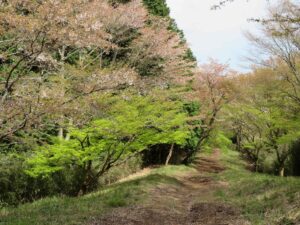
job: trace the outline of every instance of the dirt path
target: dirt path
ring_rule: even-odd
[[[165,185],[159,186],[153,189],[150,194],[151,198],[147,202],[142,205],[137,205],[128,207],[118,208],[112,211],[99,220],[92,222],[92,225],[248,225],[249,223],[242,219],[238,210],[232,206],[215,201],[214,192],[217,188],[226,188],[226,183],[215,181],[213,178],[213,174],[221,172],[225,169],[219,162],[219,151],[217,150],[209,157],[200,157],[196,160],[195,165],[197,172],[191,173],[184,176],[176,177],[181,185]]]

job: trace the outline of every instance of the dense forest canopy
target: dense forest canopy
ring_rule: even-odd
[[[129,174],[148,164],[191,163],[199,152],[205,149],[235,148],[250,164],[253,171],[281,175],[299,175],[300,101],[300,12],[298,4],[287,0],[281,1],[270,8],[268,17],[257,21],[263,31],[261,36],[246,34],[249,40],[257,50],[254,55],[252,72],[241,74],[214,60],[198,67],[195,58],[184,37],[183,33],[169,15],[169,9],[164,0],[100,0],[96,1],[78,0],[13,0],[0,2],[0,202],[0,206],[13,205],[61,194],[72,196],[83,195],[107,184],[107,175],[124,164]],[[112,181],[122,178],[116,175]]]
[[[189,137],[187,115],[183,100],[189,91],[184,85],[191,86],[195,65],[195,59],[187,45],[183,35],[169,15],[169,10],[164,1],[111,1],[107,0],[99,1],[29,1],[18,0],[14,1],[1,1],[0,18],[0,64],[1,98],[0,103],[1,185],[1,202],[16,203],[33,199],[59,192],[72,195],[85,192],[97,186],[98,178],[111,168],[128,160],[139,153],[156,145],[172,145],[185,146]],[[30,191],[24,188],[28,183],[32,183]]]

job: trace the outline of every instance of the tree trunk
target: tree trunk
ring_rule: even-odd
[[[81,185],[79,192],[77,193],[77,197],[79,197],[85,195],[87,192],[87,186],[85,182],[83,185],[82,183],[82,187]]]
[[[256,159],[255,164],[255,171],[257,174],[259,166],[258,163],[258,159]]]
[[[208,135],[206,136],[207,135],[200,137],[196,147],[194,148],[196,149],[194,149],[187,153],[187,154],[182,162],[183,164],[188,165],[191,161],[192,156],[194,156],[199,150],[200,152],[201,146],[204,140],[208,138]]]
[[[63,140],[64,138],[63,126],[60,125],[64,123],[64,117],[65,116],[61,115],[61,121],[59,123],[60,128],[59,126],[58,136],[59,140]],[[63,65],[66,59],[65,55],[66,51],[66,47],[65,45],[60,49],[59,50],[60,60]],[[64,67],[62,67],[61,75],[60,79],[61,77],[60,83],[61,81],[61,86],[62,92],[60,93],[64,98],[65,92],[63,83],[65,78],[64,77]]]
[[[279,175],[280,177],[284,177],[285,173],[285,169],[284,166],[281,166],[279,170]]]
[[[66,141],[69,141],[70,139],[70,133],[68,131],[65,138]]]
[[[115,63],[118,55],[118,51],[117,49],[114,53],[113,59],[112,62],[113,66]]]
[[[162,157],[162,152],[158,146],[157,147],[156,149],[158,150],[158,159],[157,164],[161,164],[163,162]]]
[[[172,144],[170,148],[169,153],[166,160],[165,165],[168,165],[171,158],[173,154],[174,146],[174,144]]]
[[[102,69],[103,59],[103,57],[104,51],[101,51],[99,62],[99,66],[101,70]]]
[[[255,161],[255,169],[256,171],[254,172],[258,172],[259,168],[259,164],[260,154],[260,148],[258,148],[256,152]]]
[[[59,127],[58,136],[59,139],[62,140],[63,140],[64,137],[63,132],[63,128],[61,127]]]
[[[81,184],[79,189],[77,193],[77,196],[82,196],[86,194],[89,188],[92,178],[91,174],[89,173],[91,173],[92,165],[92,161],[90,160],[88,161],[86,166],[84,166],[84,176],[82,182],[82,184]]]
[[[71,119],[69,119],[69,124],[65,139],[67,141],[71,140],[70,139],[70,134],[69,130],[72,126],[73,124],[73,120]]]
[[[239,131],[237,134],[237,141],[236,148],[237,146],[237,151],[241,152],[241,136]]]

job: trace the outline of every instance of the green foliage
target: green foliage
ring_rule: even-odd
[[[187,152],[192,151],[196,152],[196,148],[197,148],[200,137],[202,132],[201,133],[201,129],[197,128],[194,128],[191,132],[191,133],[184,148]],[[189,160],[189,162],[191,162],[195,156],[195,153]]]
[[[182,30],[178,28],[178,26],[175,21],[175,20],[171,18],[170,21],[170,23],[168,29],[172,31],[177,33],[181,39],[182,44],[183,43],[186,43],[186,40],[184,34]]]
[[[24,174],[21,173],[22,169],[23,163],[22,159],[17,158],[11,155],[7,155],[1,154],[0,157],[0,190],[1,188],[0,197],[0,208],[4,206],[7,204],[11,205],[15,205],[22,201],[24,197],[26,190],[26,184],[30,182],[26,181],[30,178]]]
[[[266,69],[261,69],[250,75],[245,76],[238,85],[244,85],[240,91],[242,97],[236,102],[229,104],[225,112],[231,116],[226,119],[231,121],[231,129],[236,134],[237,142],[237,148],[252,164],[255,171],[274,173],[282,176],[288,167],[287,163],[292,156],[291,145],[300,138],[299,106],[282,91],[281,87],[286,88],[283,80],[278,79],[277,74]]]
[[[27,167],[25,159],[29,156],[27,155],[22,155],[18,154],[9,154],[11,155],[0,154],[1,158],[0,159],[0,208],[7,206],[16,206],[20,204],[37,200],[44,197],[63,195],[73,196],[77,194],[82,175],[82,171],[73,167],[66,168],[62,171],[52,174],[47,177],[33,177],[28,175],[24,171]],[[103,186],[114,182],[139,170],[141,166],[141,161],[138,156],[130,160],[125,164],[112,168],[110,172],[105,174],[99,181],[100,185]]]
[[[165,0],[143,0],[144,3],[148,9],[150,13],[157,16],[161,16],[164,17],[169,16],[170,11]]]
[[[164,61],[162,58],[158,57],[145,57],[145,58],[138,60],[138,62],[136,66],[135,67],[140,76],[146,76],[144,77],[154,76],[158,76],[162,74],[163,72],[164,67],[163,63]]]
[[[195,151],[198,145],[200,137],[202,132],[199,126],[201,122],[200,120],[196,119],[194,120],[189,120],[189,122],[188,122],[191,127],[191,133],[188,139],[184,148],[188,153],[190,151],[197,152]],[[184,110],[191,118],[199,115],[201,108],[201,106],[199,102],[197,101],[193,101],[189,102],[185,102],[183,106]],[[192,161],[194,156],[192,157],[190,157],[189,161]]]
[[[26,169],[26,163],[24,159],[29,156],[22,154],[0,154],[0,187],[1,191],[0,194],[0,209],[4,206],[11,205],[15,206],[21,203],[32,201],[45,196],[50,196],[59,192],[53,178],[50,179],[36,178],[31,177],[24,173],[24,169]],[[63,177],[57,177],[59,181]]]
[[[191,48],[187,49],[184,56],[182,57],[187,61],[196,62],[197,60],[193,53],[191,49],[189,49]]]
[[[142,166],[142,158],[139,156],[137,156],[130,159],[124,163],[110,169],[109,172],[105,173],[102,177],[99,178],[99,186],[103,187],[107,185],[109,185],[118,181],[119,180],[129,176],[141,170]]]
[[[57,140],[51,145],[41,147],[36,150],[34,156],[27,160],[30,167],[27,172],[31,177],[48,176],[71,167],[82,169],[82,174],[90,173],[93,179],[98,179],[97,174],[100,176],[114,166],[131,155],[142,151],[153,145],[174,143],[178,145],[184,145],[189,135],[189,130],[186,124],[186,114],[181,112],[182,106],[180,102],[168,101],[158,101],[150,97],[134,96],[130,96],[128,100],[119,97],[109,98],[107,103],[109,108],[103,117],[93,121],[89,126],[80,129],[76,128],[71,130],[71,140]],[[87,177],[83,175],[81,183],[86,182]]]
[[[198,101],[194,101],[192,102],[188,102],[184,104],[184,109],[188,114],[190,116],[195,116],[199,114],[200,112],[200,103]]]
[[[204,152],[212,152],[214,149],[218,149],[225,153],[232,150],[233,146],[232,142],[230,139],[225,133],[218,129],[217,129],[213,132],[212,132],[210,136],[202,147]]]
[[[97,98],[108,91],[119,93],[119,88],[130,86],[151,88],[154,82],[167,78],[175,71],[179,74],[184,66],[182,58],[185,48],[173,52],[180,44],[175,34],[169,32],[168,22],[172,21],[173,29],[183,38],[183,34],[169,17],[169,8],[164,0],[145,0],[144,5],[149,9],[149,14],[145,16],[145,7],[138,2],[127,4],[132,0],[108,0],[103,2],[89,1],[82,5],[75,4],[72,0],[60,1],[53,5],[50,1],[35,0],[22,2],[14,1],[5,1],[1,3],[1,18],[7,22],[0,24],[0,83],[9,85],[1,85],[0,96],[3,101],[0,116],[0,157],[0,204],[8,204],[15,205],[53,195],[64,195],[75,196],[85,181],[101,172],[100,184],[105,185],[133,172],[140,166],[140,161],[123,167],[117,164],[126,160],[135,153],[146,150],[154,145],[169,145],[175,143],[177,147],[184,145],[190,133],[185,121],[187,116],[182,110],[182,105],[178,99],[173,101],[169,99],[161,101],[153,98],[140,96],[120,98],[107,95],[97,103]],[[164,51],[157,51],[161,43],[153,38],[170,40],[169,34],[175,39],[163,47]],[[57,135],[62,129],[64,137],[71,135],[70,141],[56,139]],[[47,20],[49,14],[54,18],[63,18],[63,21]],[[132,79],[136,73],[149,79]],[[144,21],[157,21],[148,27]],[[113,79],[106,79],[107,74],[113,74]],[[77,20],[81,14],[91,15]],[[108,164],[104,163],[108,155],[110,159]],[[111,173],[102,174],[101,167],[106,173],[109,169]],[[96,188],[97,184],[91,184],[90,189]],[[157,28],[163,31],[156,36]],[[70,128],[72,122],[74,127]]]
[[[285,164],[285,161],[289,158],[290,152],[290,145],[299,138],[300,134],[299,131],[300,125],[300,121],[297,119],[293,119],[286,116],[285,112],[281,108],[274,106],[265,111],[261,111],[253,108],[245,107],[246,112],[252,115],[252,119],[256,121],[257,125],[261,127],[261,134],[260,138],[256,138],[253,142],[245,142],[245,147],[253,151],[255,151],[258,147],[265,151],[262,156],[269,152],[271,155],[265,157],[273,157],[275,168],[277,167],[277,169]]]
[[[169,166],[164,168],[154,169],[151,174],[128,181],[112,185],[101,190],[82,197],[75,198],[61,197],[46,198],[35,202],[22,205],[17,208],[3,208],[0,212],[1,223],[15,225],[41,225],[56,225],[87,224],[87,218],[97,218],[115,207],[137,204],[153,196],[149,196],[150,190],[157,186],[170,184],[180,187],[181,183],[174,177],[178,172],[183,174],[190,171],[196,170],[194,168],[183,166]]]
[[[13,153],[19,153],[21,154],[25,152],[29,152],[36,147],[45,143],[51,143],[52,139],[51,141],[52,135],[56,135],[56,128],[55,124],[51,124],[50,121],[44,121],[44,127],[42,128],[31,130],[30,132],[26,130],[27,131],[21,130],[17,132],[16,132],[15,136],[5,139],[0,142],[0,153],[8,153],[6,154]]]

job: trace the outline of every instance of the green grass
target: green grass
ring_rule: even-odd
[[[167,165],[169,166],[164,166],[156,169],[151,173],[153,174],[157,174],[169,176],[181,176],[179,175],[184,174],[190,172],[196,172],[196,168],[195,170],[193,167],[182,165],[175,165],[177,166],[171,165]]]
[[[193,169],[185,166],[168,166],[153,170],[151,174],[137,179],[112,185],[99,191],[82,197],[74,198],[64,197],[46,198],[35,202],[22,205],[17,208],[6,208],[0,209],[0,225],[66,225],[73,225],[86,224],[90,221],[94,220],[99,217],[104,213],[115,207],[120,207],[140,203],[147,199],[149,190],[155,186],[164,184],[181,185],[181,184],[176,178],[172,176],[178,172],[186,172]]]
[[[275,176],[250,172],[245,169],[245,164],[239,157],[237,152],[229,151],[222,155],[222,160],[228,169],[216,177],[219,179],[228,182],[229,186],[227,189],[219,189],[216,193],[217,198],[234,205],[239,208],[245,216],[252,224],[257,225],[276,224],[285,225],[300,224],[300,178],[288,177],[283,178]]]
[[[180,166],[168,166],[155,169],[149,174],[139,178],[121,183],[117,183],[101,190],[82,197],[77,198],[59,197],[43,199],[35,202],[22,205],[17,208],[6,208],[0,209],[0,225],[67,225],[75,225],[86,224],[98,218],[106,212],[116,207],[121,207],[129,205],[140,204],[147,200],[151,189],[159,185],[174,185],[179,186],[183,184],[176,178],[191,172],[194,173],[195,169],[182,165]],[[219,174],[206,174],[216,179],[228,183],[228,187],[218,189],[215,193],[215,197],[214,201],[220,201],[228,203],[240,209],[242,214],[254,225],[295,225],[300,224],[300,178],[289,177],[285,178],[250,172],[245,169],[246,164],[239,158],[238,153],[231,151],[224,151],[221,160],[224,165],[226,165],[227,170]]]

